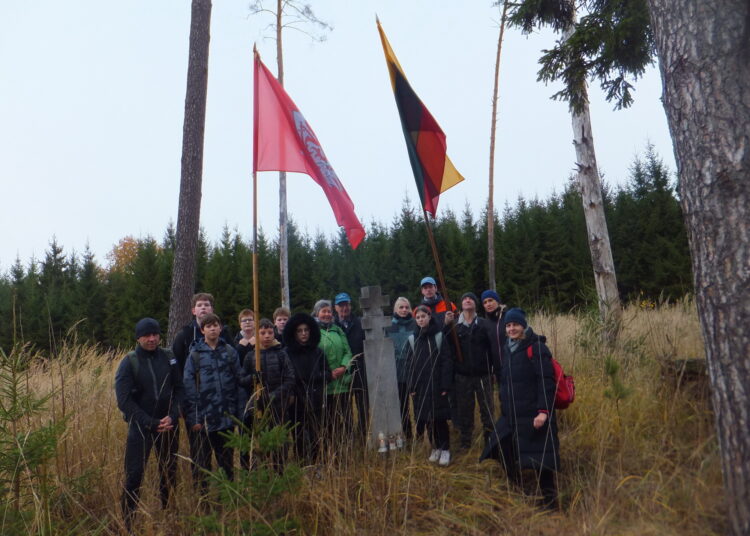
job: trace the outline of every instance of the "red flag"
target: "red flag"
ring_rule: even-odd
[[[327,159],[318,139],[294,103],[279,83],[256,54],[255,59],[254,100],[254,152],[253,171],[284,171],[305,173],[312,177],[322,188],[333,210],[338,225],[344,228],[350,245],[355,250],[365,236],[365,230],[354,212],[354,205]]]

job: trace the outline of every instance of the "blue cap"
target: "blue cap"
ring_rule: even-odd
[[[334,304],[337,305],[344,302],[350,302],[352,301],[348,293],[344,292],[340,292],[342,293],[337,294],[334,299]]]
[[[483,303],[485,299],[490,298],[494,299],[496,302],[501,303],[501,301],[500,297],[496,291],[492,290],[485,290],[481,295],[481,299]]]
[[[434,278],[429,276],[427,276],[422,279],[420,283],[420,287],[421,287],[427,284],[435,285],[436,287],[436,282]]]

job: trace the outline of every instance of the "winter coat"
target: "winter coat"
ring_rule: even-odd
[[[334,320],[335,324],[341,328],[347,339],[352,355],[351,369],[352,377],[357,379],[357,386],[366,385],[366,365],[364,353],[364,345],[365,335],[362,327],[360,318],[352,316],[348,321],[344,321],[337,317]]]
[[[288,405],[291,397],[294,393],[295,383],[294,369],[286,352],[275,339],[269,348],[261,349],[260,354],[261,369],[260,374],[256,374],[255,358],[245,359],[240,377],[240,385],[251,391],[255,377],[259,377],[263,388],[262,393],[262,407],[272,407],[277,416],[281,416]]]
[[[192,322],[181,329],[176,335],[172,345],[172,351],[178,363],[180,374],[184,374],[185,363],[191,347],[195,341],[203,339],[201,330],[197,323],[195,317]],[[220,335],[220,339],[229,344],[232,340],[231,336],[226,326],[223,326]]]
[[[385,336],[392,339],[394,343],[395,356],[397,380],[398,383],[407,383],[407,369],[406,365],[407,361],[408,337],[414,333],[417,324],[410,314],[406,317],[401,317],[393,313],[391,326],[385,329]]]
[[[183,379],[185,388],[184,414],[187,425],[191,427],[198,423],[203,424],[208,432],[231,429],[234,425],[231,415],[242,419],[243,407],[243,392],[239,384],[241,370],[237,353],[233,347],[220,339],[215,350],[209,347],[203,338],[193,344],[186,360]]]
[[[462,361],[454,360],[454,372],[461,375],[477,377],[491,374],[493,370],[493,363],[490,342],[485,324],[485,320],[476,316],[468,325],[464,322],[462,312],[456,324],[456,334],[461,350]]]
[[[445,335],[441,334],[441,343],[438,348],[435,335],[441,331],[437,322],[431,317],[429,325],[424,329],[417,327],[407,343],[407,372],[409,392],[414,393],[413,402],[416,421],[446,420],[450,418],[450,411],[449,394],[441,395],[442,391],[449,393],[452,387],[453,367],[452,353]],[[412,340],[414,344],[412,349]]]
[[[297,313],[290,318],[284,330],[283,335],[286,346],[286,350],[295,372],[295,394],[299,400],[303,401],[306,407],[311,410],[322,407],[327,383],[333,380],[325,354],[319,346],[321,338],[320,328],[313,317],[304,313]],[[310,329],[310,337],[308,343],[300,346],[295,337],[296,328],[305,323]]]
[[[145,430],[155,432],[161,419],[167,415],[171,416],[173,424],[177,424],[180,406],[184,395],[183,384],[176,361],[170,350],[159,348],[153,352],[148,352],[138,345],[135,350],[124,357],[120,363],[115,375],[115,390],[118,408],[122,411],[124,419],[129,423],[135,423]]]
[[[499,307],[496,311],[487,314],[484,323],[488,336],[490,342],[493,362],[493,367],[496,375],[499,375],[500,367],[500,361],[501,349],[506,342],[507,336],[505,331],[504,314]]]
[[[352,357],[352,354],[345,334],[339,326],[333,323],[327,326],[318,323],[320,330],[321,337],[320,346],[324,353],[330,370],[332,371],[342,366],[347,368],[346,373],[338,379],[330,382],[327,387],[327,394],[340,394],[348,392],[352,379],[351,373],[349,369]]]
[[[545,343],[547,338],[536,334],[528,327],[523,338],[512,352],[507,341],[502,350],[500,376],[500,392],[503,418],[506,420],[512,434],[518,463],[521,468],[544,468],[555,470],[559,467],[559,445],[554,400],[556,387],[550,352]],[[533,420],[541,410],[548,412],[548,419],[539,431],[533,427]]]

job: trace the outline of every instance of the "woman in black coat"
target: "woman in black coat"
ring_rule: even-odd
[[[528,327],[524,311],[518,308],[508,310],[504,319],[507,339],[502,348],[500,372],[500,393],[503,416],[496,427],[500,442],[502,456],[510,481],[523,486],[522,469],[533,469],[536,473],[536,483],[544,498],[543,507],[553,509],[557,508],[557,495],[554,475],[559,465],[559,445],[554,404],[556,386],[550,352],[545,343],[547,338],[536,334]]]
[[[440,328],[428,307],[420,304],[415,310],[415,319],[417,326],[413,335],[409,337],[408,344],[407,365],[409,390],[413,398],[413,404],[418,436],[426,426],[432,447],[429,461],[445,466],[450,463],[449,431],[447,421],[450,416],[450,407],[448,394],[452,386],[453,371],[450,344],[445,340]]]
[[[326,384],[333,379],[323,350],[318,347],[321,339],[320,328],[313,317],[304,313],[297,313],[288,320],[282,335],[286,349],[295,371],[296,385],[294,402],[292,406],[292,419],[296,425],[294,429],[295,448],[298,459],[311,464],[315,462],[320,450],[320,436],[323,414],[323,403],[326,391]]]

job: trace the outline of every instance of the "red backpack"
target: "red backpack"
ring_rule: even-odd
[[[575,401],[575,385],[573,376],[565,374],[561,365],[556,359],[551,358],[553,369],[554,378],[556,383],[554,406],[555,409],[565,409]],[[527,356],[530,360],[533,356],[532,346],[527,347]]]

